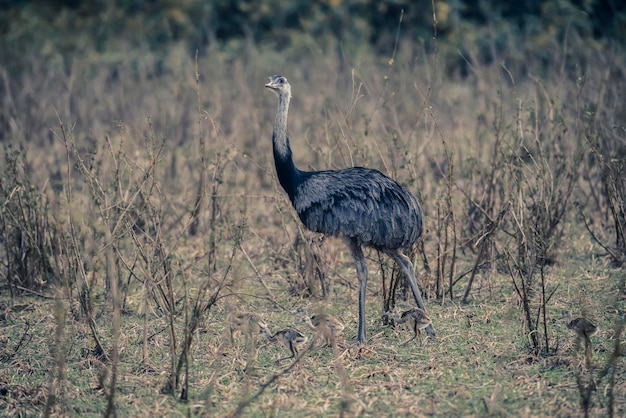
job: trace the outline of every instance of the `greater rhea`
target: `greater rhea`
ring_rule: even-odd
[[[306,343],[307,337],[296,329],[290,328],[281,329],[272,334],[269,330],[267,326],[261,328],[260,332],[264,335],[267,340],[272,343],[277,342],[282,344],[289,348],[292,355],[275,360],[277,364],[284,360],[296,357],[300,347]]]
[[[587,319],[583,317],[579,317],[572,319],[571,311],[567,311],[563,313],[567,328],[571,330],[584,340],[585,347],[585,351],[586,355],[590,356],[591,352],[591,337],[597,333],[598,327],[594,323]]]
[[[262,328],[267,326],[265,322],[257,314],[248,312],[232,312],[227,315],[227,320],[230,330],[231,343],[234,342],[234,334],[238,331],[247,336],[251,336],[258,333]]]
[[[407,344],[417,338],[417,336],[421,329],[425,329],[432,324],[432,320],[425,311],[419,308],[412,308],[401,313],[399,318],[395,319],[395,324],[401,324],[409,322],[413,330],[414,334],[411,338],[402,343],[402,345]]]
[[[359,343],[366,343],[365,301],[366,297],[367,266],[362,247],[370,247],[387,254],[398,264],[408,280],[416,303],[421,309],[425,308],[410,259],[402,253],[401,249],[409,248],[417,242],[422,232],[422,210],[416,198],[405,188],[378,170],[360,167],[353,167],[339,170],[301,171],[294,165],[287,126],[288,112],[291,96],[291,86],[285,77],[273,74],[265,86],[278,95],[278,108],[273,127],[273,151],[278,180],[288,196],[300,219],[307,228],[312,231],[342,238],[347,245],[355,262],[359,288],[359,318],[357,339]],[[434,338],[435,332],[431,324],[425,330]]]
[[[324,313],[311,316],[306,315],[303,320],[310,328],[325,339],[327,346],[331,346],[335,343],[337,335],[338,335],[344,330],[344,325],[338,320],[329,314]]]

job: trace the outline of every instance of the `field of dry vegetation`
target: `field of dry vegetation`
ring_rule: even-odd
[[[0,200],[0,415],[125,416],[387,416],[626,416],[626,380],[622,331],[626,309],[626,106],[626,54],[621,50],[572,38],[546,44],[542,51],[528,51],[511,42],[507,55],[483,59],[469,51],[459,58],[463,71],[442,66],[434,46],[403,40],[385,56],[339,44],[322,48],[305,36],[294,47],[279,53],[261,46],[243,45],[235,55],[213,47],[191,56],[180,46],[159,54],[119,46],[119,55],[88,56],[45,66],[35,58],[18,80],[0,68],[1,143]],[[438,338],[401,345],[411,334],[409,328],[385,325],[382,314],[388,307],[411,308],[404,284],[390,260],[369,249],[368,344],[356,346],[357,282],[350,254],[340,240],[305,232],[276,179],[271,150],[271,133],[277,98],[263,87],[270,74],[288,76],[294,92],[289,123],[295,161],[302,170],[360,166],[378,168],[416,193],[426,215],[423,241],[411,252]],[[256,335],[236,334],[231,342],[227,315],[238,312],[255,312],[274,330],[292,325],[310,338],[297,358],[274,364],[289,351]],[[346,325],[332,348],[300,321],[304,314],[328,312]],[[561,313],[568,310],[599,325],[587,359],[581,341],[565,325]]]

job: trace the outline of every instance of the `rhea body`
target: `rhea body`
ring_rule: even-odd
[[[590,353],[591,347],[591,337],[597,333],[598,327],[592,322],[584,317],[580,317],[572,319],[570,310],[563,313],[563,316],[566,322],[566,326],[584,340],[585,348],[586,353]]]
[[[417,336],[421,329],[425,329],[432,324],[432,320],[425,311],[419,308],[413,308],[403,312],[400,316],[395,322],[397,324],[401,324],[409,322],[412,328],[414,333],[413,337],[402,343],[404,345],[417,338]]]
[[[239,331],[246,336],[250,336],[258,333],[260,329],[267,326],[265,323],[257,314],[248,312],[232,312],[227,315],[227,320],[230,330],[231,343],[233,343],[235,333]]]
[[[328,346],[332,346],[335,342],[336,336],[342,332],[345,326],[338,320],[329,314],[322,313],[324,314],[317,314],[309,317],[308,315],[303,318],[303,321],[314,331],[324,337]]]
[[[408,280],[416,303],[420,308],[425,309],[415,278],[413,266],[409,259],[400,250],[410,247],[417,242],[422,232],[422,210],[417,200],[407,189],[377,170],[360,167],[355,167],[338,170],[310,171],[299,170],[295,165],[292,157],[287,126],[288,111],[291,97],[291,86],[285,77],[273,75],[265,86],[278,94],[278,108],[273,127],[273,151],[278,179],[305,227],[312,231],[342,238],[347,245],[354,259],[359,283],[359,318],[357,339],[359,343],[366,343],[365,299],[366,295],[367,267],[362,247],[371,247],[387,254],[398,264]],[[434,328],[430,324],[426,331],[431,337],[435,335]]]
[[[275,360],[277,364],[283,360],[293,358],[297,355],[300,347],[306,343],[307,337],[299,331],[292,328],[288,328],[282,329],[272,334],[266,326],[265,326],[260,329],[260,331],[270,343],[278,342],[288,347],[292,355]]]

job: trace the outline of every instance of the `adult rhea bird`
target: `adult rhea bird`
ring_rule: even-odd
[[[406,189],[379,171],[360,167],[347,168],[342,170],[300,171],[293,162],[287,127],[288,110],[291,96],[291,87],[286,78],[279,75],[272,75],[265,86],[278,94],[278,109],[273,128],[273,151],[278,178],[281,185],[286,192],[301,221],[309,230],[343,238],[348,246],[355,261],[359,287],[359,308],[358,343],[366,343],[365,306],[367,274],[367,266],[362,250],[363,246],[372,247],[389,255],[400,267],[408,279],[415,301],[420,308],[425,309],[415,278],[412,262],[399,249],[411,247],[422,234],[422,210],[415,197]],[[431,338],[435,336],[434,328],[430,324],[426,331]]]

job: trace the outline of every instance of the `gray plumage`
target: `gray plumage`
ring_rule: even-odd
[[[402,343],[404,345],[413,340],[417,338],[417,336],[421,329],[425,329],[427,327],[432,324],[432,320],[425,311],[419,308],[412,308],[405,311],[401,314],[400,318],[396,320],[396,324],[402,324],[406,322],[410,322],[413,330],[414,334],[411,338]]]
[[[307,337],[298,330],[291,328],[287,328],[280,330],[273,334],[269,330],[266,325],[260,328],[260,333],[264,335],[269,342],[279,342],[289,348],[291,354],[292,355],[275,360],[277,364],[286,359],[295,358],[299,352],[299,348],[307,342]]]
[[[585,353],[588,359],[591,360],[591,337],[597,333],[598,329],[597,325],[592,322],[584,317],[579,317],[572,320],[571,311],[565,311],[563,314],[566,324],[567,328],[574,332],[583,339],[585,347]]]
[[[377,170],[359,167],[338,170],[312,171],[300,171],[293,163],[287,126],[288,111],[291,95],[291,87],[286,78],[275,74],[265,86],[278,94],[278,109],[274,123],[272,141],[276,169],[279,182],[288,195],[300,219],[307,228],[313,231],[343,238],[349,248],[354,259],[359,283],[359,316],[358,341],[364,343],[366,338],[365,325],[365,299],[367,276],[367,267],[361,246],[372,247],[389,255],[399,265],[409,281],[415,301],[420,308],[425,309],[415,278],[412,262],[399,250],[416,244],[422,232],[422,210],[417,200],[407,189]],[[434,328],[430,324],[426,330],[430,336],[434,336]]]
[[[310,230],[334,236],[354,238],[362,245],[382,249],[408,248],[418,240],[422,231],[422,212],[417,200],[404,188],[377,170],[355,167],[336,171],[319,171],[305,176],[296,190],[293,201],[294,207],[304,225]]]

